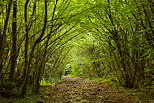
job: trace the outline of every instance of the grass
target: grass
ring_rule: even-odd
[[[47,81],[44,79],[42,80],[40,84],[41,84],[42,88],[40,88],[40,90],[39,94],[35,94],[30,91],[33,89],[29,88],[28,87],[27,91],[28,89],[27,94],[25,97],[17,97],[19,96],[7,98],[0,97],[0,103],[45,103],[44,98],[45,100],[45,94],[47,90],[47,89],[43,87],[45,86],[54,85],[60,82],[61,81],[63,81],[61,79],[57,78],[53,78],[51,79],[48,81]]]
[[[44,79],[42,80],[41,81],[40,85],[43,86],[55,85],[56,84],[62,81],[63,80],[57,77],[52,77],[54,78],[50,78],[48,81]]]
[[[89,79],[98,83],[99,83],[103,82],[109,84],[107,85],[114,87],[112,88],[117,88],[118,90],[126,92],[130,94],[132,98],[132,103],[154,103],[154,86],[151,86],[147,88],[148,87],[146,87],[135,89],[132,88],[132,89],[125,88],[120,86],[115,80],[108,78],[110,79],[98,78],[91,78],[93,79]]]
[[[55,83],[47,82],[49,81],[42,80],[40,84],[40,85],[45,86],[51,85],[55,85]]]
[[[132,98],[134,102],[135,103],[154,103],[154,89],[152,89],[153,87],[149,89],[150,88],[145,87],[144,88],[134,89],[127,89],[125,90],[131,94],[133,98]]]
[[[0,100],[1,99],[0,103],[38,103],[38,101],[42,101],[42,103],[45,101],[39,96],[41,95],[26,95],[25,97],[21,98],[20,97],[12,98],[6,99],[8,98],[2,98],[1,96]]]
[[[0,97],[0,103],[46,103],[44,101],[45,97],[44,94],[45,90],[46,89],[42,88],[41,87],[40,92],[39,94],[32,94],[32,93],[28,91],[27,95],[24,97],[16,97],[18,96],[14,97],[6,98]]]

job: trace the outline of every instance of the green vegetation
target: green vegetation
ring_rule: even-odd
[[[63,75],[77,76],[92,79],[98,82],[105,81],[114,86],[128,88],[131,90],[140,90],[139,95],[145,94],[149,95],[146,98],[152,99],[154,92],[153,86],[154,84],[154,0],[1,0],[0,3],[0,98],[24,97],[31,91],[30,93],[39,93],[41,85],[52,85],[60,82]]]
[[[39,91],[42,91],[37,94],[34,94],[30,92],[32,91],[27,91],[27,95],[23,97],[17,96],[19,97],[15,97],[13,96],[9,98],[0,97],[0,102],[3,103],[44,103],[45,96],[44,93],[48,91],[44,88],[40,88],[42,89]]]

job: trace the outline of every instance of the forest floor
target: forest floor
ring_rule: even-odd
[[[84,79],[77,77],[70,77],[64,76],[62,79],[62,81],[57,83],[56,85],[51,85],[51,84],[46,86],[42,85],[41,88],[41,90],[39,94],[31,94],[30,92],[23,98],[17,97],[13,98],[4,98],[0,97],[0,103],[154,103],[154,98],[148,98],[151,96],[153,97],[154,95],[154,93],[146,90],[146,92],[138,92],[131,89],[119,88],[119,87],[116,88],[112,86],[109,86],[107,83],[103,82],[98,82],[86,79]]]
[[[57,85],[47,86],[48,92],[46,93],[46,97],[45,101],[47,101],[44,103],[132,103],[131,100],[131,96],[129,93],[113,88],[105,83],[97,83],[93,81],[88,80],[77,77],[69,77],[65,76],[63,81]],[[141,101],[140,103],[142,103]]]

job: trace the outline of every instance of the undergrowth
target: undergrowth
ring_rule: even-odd
[[[17,96],[15,97],[5,98],[0,96],[0,103],[46,103],[44,101],[45,97],[44,92],[45,94],[46,90],[45,88],[41,88],[39,93],[38,94],[34,94],[29,91],[28,92],[26,96],[25,97],[21,97]]]
[[[51,78],[47,80],[43,79],[41,81],[40,85],[45,86],[55,85],[61,82],[62,81],[64,80],[62,78],[58,78],[54,77],[55,78]]]
[[[143,87],[134,89],[135,88],[127,88],[120,86],[120,84],[115,80],[108,78],[110,79],[98,78],[93,78],[89,79],[91,80],[98,83],[105,83],[112,87],[117,89],[121,91],[129,93],[131,97],[132,103],[154,103],[154,86]]]

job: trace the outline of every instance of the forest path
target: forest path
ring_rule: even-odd
[[[104,83],[98,83],[87,80],[77,77],[70,77],[64,76],[64,81],[56,85],[51,86],[47,86],[48,90],[48,92],[46,95],[46,102],[44,103],[131,103],[129,94],[112,88]]]

